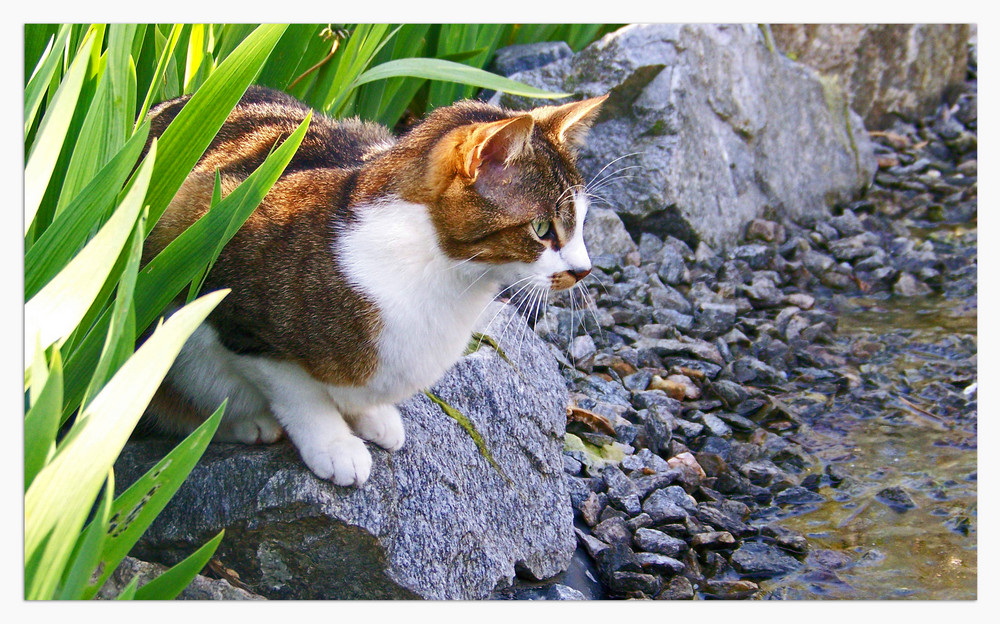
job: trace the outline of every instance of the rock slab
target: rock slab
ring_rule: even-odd
[[[762,216],[828,217],[831,204],[850,200],[871,183],[877,166],[872,145],[859,117],[849,109],[841,88],[811,69],[767,48],[758,27],[750,25],[722,25],[634,24],[612,32],[576,54],[530,70],[515,72],[509,77],[538,87],[590,97],[611,93],[579,156],[580,169],[588,180],[594,178],[589,190],[616,211],[637,241],[641,231],[673,236],[696,248],[698,240],[720,248],[736,242],[751,221]],[[504,94],[495,98],[510,108],[525,108],[552,103]]]
[[[889,128],[897,117],[913,119],[932,114],[940,104],[948,89],[963,84],[966,75],[970,29],[969,24],[774,24],[772,29],[777,47],[786,54],[826,75],[835,76],[847,92],[851,107],[863,117],[866,126],[871,129]]]
[[[267,446],[211,445],[198,465],[131,554],[144,560],[174,564],[224,528],[227,533],[215,555],[255,593],[268,598],[325,599],[480,599],[509,584],[515,575],[537,581],[567,569],[576,545],[571,506],[563,475],[562,447],[566,421],[567,389],[549,350],[506,305],[492,326],[509,326],[507,352],[514,366],[486,345],[460,360],[431,391],[465,416],[479,434],[492,460],[486,457],[467,430],[422,393],[400,405],[408,436],[404,448],[392,454],[374,447],[371,478],[360,488],[343,488],[314,477],[288,442]],[[117,485],[123,490],[173,447],[174,441],[144,440],[128,443],[115,468]]]

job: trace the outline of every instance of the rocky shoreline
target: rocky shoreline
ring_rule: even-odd
[[[926,404],[960,433],[953,443],[976,448],[976,350],[974,337],[946,336],[936,348],[955,357],[939,380],[924,384],[915,393],[908,378],[890,379],[871,362],[893,346],[872,338],[845,340],[837,334],[840,313],[891,298],[942,299],[976,308],[977,106],[973,55],[966,88],[929,118],[871,134],[879,164],[874,185],[860,201],[834,207],[832,218],[779,222],[758,219],[749,224],[743,243],[722,254],[702,242],[694,249],[678,239],[643,232],[635,245],[613,214],[601,213],[591,226],[594,270],[589,307],[567,297],[555,299],[533,328],[550,346],[570,387],[571,407],[564,457],[579,545],[598,577],[589,588],[526,584],[498,592],[497,598],[744,598],[757,594],[760,582],[806,568],[816,578],[828,577],[848,563],[824,550],[810,555],[810,542],[801,534],[782,527],[780,519],[822,502],[821,488],[850,490],[851,480],[841,465],[810,453],[811,428],[837,416],[831,409],[849,403],[862,417],[889,418],[901,410],[923,411]],[[877,493],[882,504],[903,511],[915,504],[905,489],[889,487]]]

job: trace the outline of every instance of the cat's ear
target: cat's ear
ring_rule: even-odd
[[[534,109],[531,114],[540,126],[544,126],[558,142],[579,146],[583,144],[586,135],[597,116],[604,101],[608,98],[609,94],[559,106],[547,106]]]
[[[460,170],[468,178],[474,181],[481,166],[486,163],[507,164],[530,149],[530,139],[534,124],[534,119],[529,113],[515,117],[489,123],[477,124],[460,149]]]

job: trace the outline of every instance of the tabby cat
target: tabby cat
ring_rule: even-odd
[[[516,282],[557,290],[570,288],[590,272],[591,264],[582,236],[588,202],[574,156],[605,97],[517,113],[472,100],[437,109],[398,139],[380,125],[354,120],[338,121],[315,115],[296,155],[263,201],[224,249],[206,279],[204,292],[224,288],[232,290],[186,343],[147,412],[160,429],[184,434],[200,424],[226,397],[229,401],[216,439],[248,443],[275,442],[286,432],[313,473],[340,485],[362,485],[370,474],[371,458],[363,439],[393,451],[404,445],[404,426],[395,404],[434,383],[464,352],[476,318],[504,285]],[[146,240],[145,263],[209,209],[218,169],[224,194],[232,191],[304,118],[310,109],[287,94],[251,86]],[[158,105],[151,113],[151,137],[160,135],[188,100],[181,98]]]

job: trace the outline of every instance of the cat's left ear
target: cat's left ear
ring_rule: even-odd
[[[596,119],[602,105],[609,95],[605,95],[559,106],[547,106],[534,109],[531,114],[539,125],[546,128],[557,141],[575,146],[582,145],[591,126]]]

